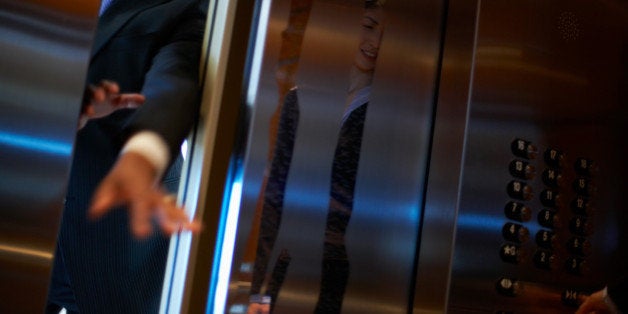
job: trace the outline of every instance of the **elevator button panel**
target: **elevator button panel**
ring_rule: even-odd
[[[534,263],[537,268],[549,270],[556,269],[557,259],[553,252],[551,250],[543,249],[538,249],[535,253],[533,259]]]
[[[581,157],[580,157],[576,159],[574,166],[574,168],[575,172],[579,175],[586,176],[590,176],[588,177],[594,176],[597,171],[597,167],[593,161],[593,160],[587,158]]]
[[[592,226],[588,221],[587,217],[581,216],[575,216],[570,220],[569,227],[570,231],[574,234],[576,235],[583,236],[587,236],[591,234],[593,230]]]
[[[524,182],[518,180],[514,180],[509,182],[507,186],[507,192],[510,197],[514,199],[521,200],[530,200],[533,196],[533,191],[532,187]]]
[[[547,228],[554,229],[558,228],[562,225],[558,214],[553,210],[548,209],[544,209],[539,212],[538,217],[538,221],[539,225],[540,225]]]
[[[554,232],[549,230],[540,230],[536,233],[535,237],[535,241],[539,248],[551,249],[555,248],[556,238],[556,236]]]
[[[572,257],[567,258],[566,262],[565,263],[565,268],[568,273],[575,275],[585,275],[588,273],[589,269],[588,265],[585,259],[584,258],[572,256]]]
[[[597,166],[591,159],[583,157],[576,158],[573,169],[569,167],[569,157],[567,152],[558,147],[550,147],[543,150],[542,158],[536,160],[537,146],[533,142],[522,138],[516,138],[511,144],[512,158],[506,166],[510,179],[506,184],[506,195],[509,199],[504,206],[505,221],[502,230],[502,238],[507,242],[501,245],[499,256],[502,262],[506,263],[510,269],[532,267],[535,272],[545,272],[554,276],[582,277],[590,273],[587,258],[592,253],[592,245],[588,238],[594,231],[591,216],[595,211],[592,205],[596,194],[595,180],[593,174],[597,172]],[[517,296],[521,291],[521,281],[505,276],[497,281],[496,287],[499,294],[512,297]],[[562,304],[571,306],[578,303],[582,293],[574,289],[565,289],[561,296]],[[529,241],[533,229],[533,241]],[[534,214],[537,220],[531,220]],[[537,168],[540,174],[536,176]]]
[[[537,154],[537,148],[529,141],[522,139],[515,139],[511,144],[511,149],[513,154],[518,157],[529,159],[534,159]]]
[[[581,215],[588,216],[592,213],[593,209],[591,207],[590,203],[589,198],[582,195],[577,195],[572,201],[570,205],[571,210],[576,214]]]
[[[521,285],[517,279],[505,277],[502,277],[497,280],[496,285],[496,290],[501,294],[507,296],[513,297],[519,294],[522,288]]]
[[[535,174],[535,169],[533,165],[526,161],[516,159],[510,162],[509,168],[510,174],[514,177],[522,179],[528,180],[533,178]]]
[[[502,234],[506,240],[518,243],[524,243],[528,241],[529,237],[529,232],[527,228],[520,224],[519,224],[509,222],[503,225]]]
[[[512,244],[503,244],[500,251],[500,256],[503,261],[509,263],[515,264],[519,264],[522,260],[524,256],[523,251],[520,245]]]
[[[547,207],[556,208],[560,207],[561,203],[561,197],[558,191],[557,191],[553,189],[545,189],[539,194],[539,198],[542,204]]]
[[[550,148],[545,151],[544,156],[544,160],[547,165],[551,167],[559,168],[562,167],[563,159],[564,159],[564,155],[560,150],[552,148]]]
[[[513,201],[509,201],[506,205],[504,209],[505,216],[509,219],[514,220],[520,222],[526,222],[530,220],[532,216],[532,210],[524,204],[519,202]]]
[[[543,171],[542,176],[542,180],[545,185],[552,188],[557,188],[562,185],[562,176],[560,170],[549,168],[548,168]]]
[[[561,300],[564,305],[572,307],[576,307],[580,305],[581,300],[584,296],[585,295],[581,292],[577,290],[573,289],[565,289],[561,294]]]
[[[593,184],[591,179],[586,177],[579,177],[574,180],[573,185],[572,185],[574,190],[578,195],[585,196],[590,196],[594,194],[596,190],[595,186]]]
[[[567,241],[566,247],[569,252],[576,255],[583,256],[587,256],[591,254],[591,245],[588,239],[585,237],[574,236]]]

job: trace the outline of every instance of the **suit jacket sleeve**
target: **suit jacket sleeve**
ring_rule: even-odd
[[[193,6],[178,18],[178,23],[172,33],[165,39],[163,44],[151,61],[151,65],[145,76],[141,92],[146,96],[146,103],[137,110],[126,126],[123,134],[126,139],[137,131],[147,130],[156,132],[161,135],[168,145],[171,157],[177,156],[181,143],[191,129],[195,119],[200,95],[199,78],[199,64],[205,21],[205,16],[198,8],[198,6]]]

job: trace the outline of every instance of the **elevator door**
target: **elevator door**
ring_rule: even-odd
[[[501,1],[481,0],[478,4],[465,145],[451,275],[448,309],[451,313],[495,313],[499,311],[518,313],[572,313],[582,294],[592,292],[615,280],[623,270],[627,251],[618,242],[625,237],[625,206],[621,205],[626,190],[625,133],[628,117],[626,107],[627,25],[628,9],[624,1],[589,2],[584,1]]]
[[[268,10],[265,39],[262,58],[252,63],[260,62],[258,86],[250,85],[252,119],[243,171],[242,194],[226,311],[239,314],[250,306],[270,306],[275,313],[302,313],[340,309],[344,313],[407,313],[421,214],[421,206],[432,122],[435,82],[438,61],[442,3],[438,1],[296,1],[273,1]]]

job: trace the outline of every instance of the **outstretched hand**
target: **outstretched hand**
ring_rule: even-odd
[[[90,85],[86,88],[81,111],[78,128],[81,129],[91,119],[104,117],[119,109],[128,108],[136,108],[144,104],[145,98],[142,94],[134,93],[128,93],[120,94],[120,90],[118,84],[111,81],[104,80],[96,85]]]
[[[153,231],[153,222],[155,221],[163,233],[167,235],[187,230],[197,233],[201,231],[201,224],[196,221],[191,221],[182,207],[177,206],[175,197],[168,194],[157,185],[156,171],[151,163],[138,153],[126,152],[120,156],[113,168],[100,184],[96,190],[88,213],[90,218],[97,219],[103,216],[117,206],[123,205],[128,206],[131,231],[134,236],[141,239],[150,236]]]
[[[588,296],[582,304],[581,304],[575,314],[587,314],[591,313],[602,314],[615,314],[619,312],[613,303],[608,300],[604,289],[595,292]]]

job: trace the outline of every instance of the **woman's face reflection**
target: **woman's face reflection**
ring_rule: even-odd
[[[361,21],[361,30],[359,48],[355,60],[356,67],[362,71],[373,71],[375,67],[377,57],[383,32],[384,20],[383,22],[384,16],[381,6],[376,8],[366,9]]]

